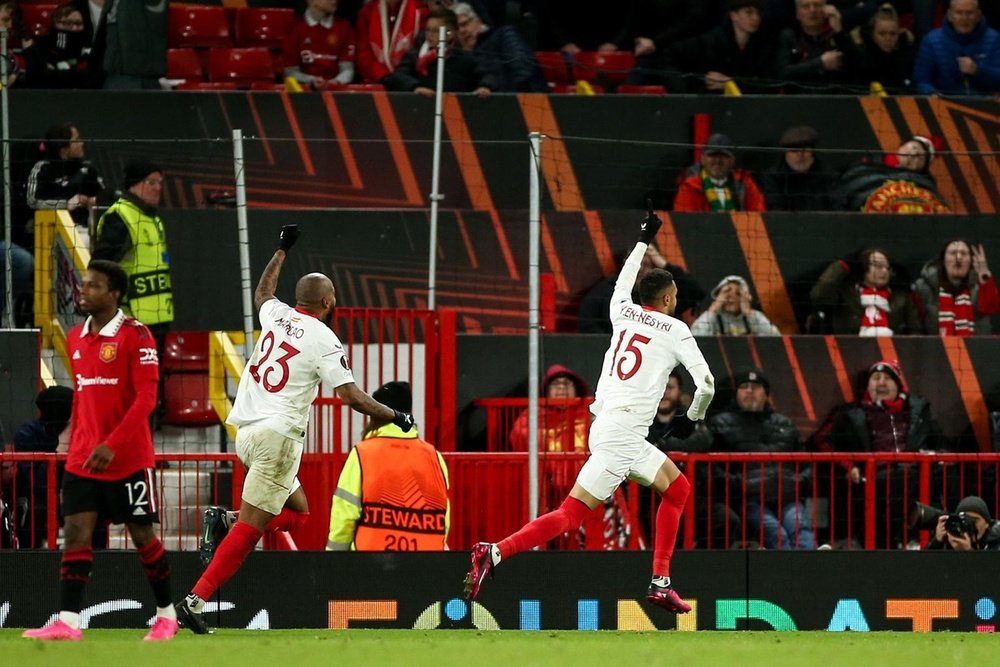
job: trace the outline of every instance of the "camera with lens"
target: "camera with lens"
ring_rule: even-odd
[[[976,535],[976,523],[975,519],[964,512],[960,512],[953,514],[948,514],[944,524],[945,530],[950,534],[956,537],[968,536],[972,537]]]

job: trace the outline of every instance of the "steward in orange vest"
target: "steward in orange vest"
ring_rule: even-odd
[[[363,440],[351,451],[342,471],[333,497],[327,550],[398,551],[444,550],[450,523],[450,507],[448,499],[448,475],[445,461],[433,446],[418,437],[416,427],[404,434],[395,424],[373,422]],[[373,392],[372,397],[391,408],[409,412],[412,408],[412,396],[407,382],[390,382]]]

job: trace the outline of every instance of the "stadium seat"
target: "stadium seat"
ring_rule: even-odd
[[[51,15],[58,6],[57,4],[22,4],[21,9],[25,34],[35,38],[42,36],[48,33],[51,25]]]
[[[275,82],[273,63],[269,50],[265,48],[235,48],[231,49],[210,49],[208,56],[208,80],[212,82],[233,82],[239,87],[249,88],[254,82]]]
[[[622,84],[618,86],[617,91],[620,94],[647,95],[663,95],[667,94],[667,89],[661,85],[644,85]]]
[[[546,82],[557,84],[568,84],[574,81],[571,62],[566,57],[563,53],[556,51],[538,51],[533,53],[541,68],[543,76]]]
[[[205,426],[218,423],[218,416],[210,405],[208,387],[209,345],[207,332],[181,331],[167,333],[161,370],[164,376],[164,424],[181,426]]]
[[[166,78],[174,80],[194,81],[198,82],[204,80],[205,74],[201,60],[194,49],[190,48],[167,49],[167,67]]]
[[[170,5],[169,10],[168,45],[173,48],[194,47],[208,48],[217,47],[228,47],[232,45],[229,24],[225,11],[222,7],[193,5]]]
[[[183,91],[211,91],[238,90],[236,83],[230,82],[187,81],[176,86],[174,90]]]
[[[622,82],[626,79],[628,72],[634,68],[635,62],[633,54],[627,51],[619,51],[615,52],[578,52],[575,57],[574,73],[577,78],[607,86],[614,86]]]
[[[294,12],[291,8],[242,8],[236,9],[235,24],[235,46],[240,47],[265,47],[273,49],[280,49],[284,38],[295,21]]]

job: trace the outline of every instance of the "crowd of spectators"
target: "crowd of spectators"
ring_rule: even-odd
[[[873,89],[898,93],[951,94],[994,94],[1000,87],[1000,35],[992,28],[1000,19],[996,4],[969,0],[891,0],[880,5],[874,0],[621,0],[612,6],[592,0],[523,0],[516,2],[429,0],[274,0],[275,7],[295,9],[298,16],[284,37],[279,59],[285,74],[307,87],[322,88],[328,84],[375,83],[399,90],[400,82],[392,76],[405,61],[423,73],[436,51],[436,40],[424,33],[433,14],[448,26],[447,53],[459,65],[466,54],[485,72],[472,84],[448,82],[449,90],[489,90],[509,92],[544,92],[547,88],[534,54],[539,51],[560,52],[570,68],[581,52],[626,54],[629,69],[612,78],[631,84],[662,84],[672,92],[705,93],[857,93]],[[157,88],[165,81],[169,12],[157,11],[158,4],[117,0],[71,0],[53,10],[48,32],[26,29],[17,0],[0,3],[0,23],[9,26],[15,85],[40,88]],[[416,89],[410,76],[404,84]]]

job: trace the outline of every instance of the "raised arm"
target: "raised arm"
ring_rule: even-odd
[[[259,311],[264,302],[274,297],[276,290],[278,278],[284,261],[290,248],[294,245],[299,235],[298,225],[293,224],[283,226],[279,236],[279,247],[274,254],[262,273],[254,294],[254,302],[255,310]]]

